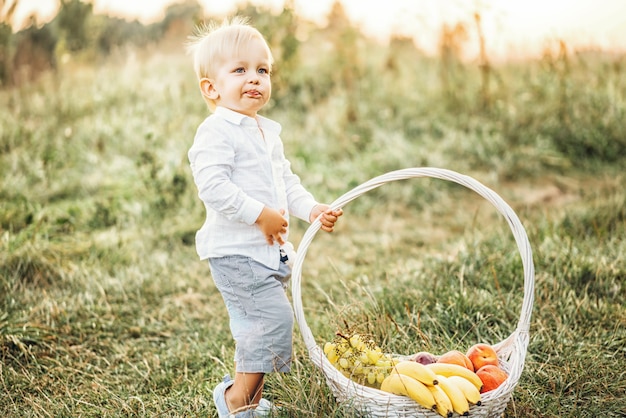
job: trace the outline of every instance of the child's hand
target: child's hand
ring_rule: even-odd
[[[285,209],[276,210],[265,206],[257,219],[256,223],[264,234],[269,245],[273,245],[276,242],[283,246],[284,242],[282,235],[287,232],[288,221],[283,216],[285,212]]]
[[[342,209],[334,210],[335,211],[330,210],[328,205],[324,204],[321,204],[314,207],[310,215],[310,223],[314,222],[321,213],[322,217],[320,218],[321,224],[321,229],[327,232],[332,232],[337,221],[339,217],[343,215]]]

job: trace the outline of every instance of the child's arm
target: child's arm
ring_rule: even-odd
[[[309,219],[311,223],[315,221],[320,214],[323,216],[320,218],[321,224],[321,229],[327,232],[333,232],[334,226],[338,219],[343,213],[342,209],[331,211],[328,205],[324,204],[318,204],[312,209]]]
[[[273,245],[276,241],[281,245],[285,244],[282,234],[286,234],[288,223],[287,221],[283,216],[285,212],[283,208],[279,211],[265,206],[256,221],[256,223],[259,227],[264,235],[269,245]]]

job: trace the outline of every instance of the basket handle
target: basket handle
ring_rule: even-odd
[[[522,260],[524,275],[524,294],[521,312],[516,331],[499,345],[507,345],[514,342],[521,345],[524,354],[528,345],[531,313],[534,299],[534,267],[531,247],[525,229],[513,209],[496,193],[473,178],[447,169],[428,167],[420,168],[410,168],[393,171],[373,178],[349,191],[330,204],[330,208],[334,210],[341,208],[358,197],[369,191],[389,182],[413,178],[428,177],[451,181],[474,191],[492,204],[504,217],[508,223],[513,234]],[[302,267],[308,248],[317,232],[322,227],[319,217],[307,229],[299,245],[292,271],[292,296],[295,316],[306,346],[309,351],[313,350],[317,344],[304,316],[301,293],[301,283]],[[523,367],[523,357],[521,361]]]

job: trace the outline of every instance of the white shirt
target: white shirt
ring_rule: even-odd
[[[219,106],[213,114],[206,118],[197,129],[193,144],[188,153],[190,165],[199,196],[206,208],[206,221],[196,235],[196,249],[201,259],[231,255],[241,255],[250,257],[271,268],[278,269],[280,257],[278,243],[270,246],[261,230],[255,223],[264,206],[275,209],[285,209],[286,219],[291,214],[308,222],[313,207],[318,204],[313,197],[301,184],[299,177],[291,171],[290,163],[284,156],[283,144],[280,138],[281,126],[275,121],[259,116],[255,119]]]

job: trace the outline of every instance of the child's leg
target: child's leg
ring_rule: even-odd
[[[290,268],[282,262],[278,270],[273,270],[246,257],[229,256],[210,260],[211,269],[214,282],[222,295],[229,313],[231,332],[237,344],[235,352],[236,371],[235,380],[223,395],[230,411],[249,405],[257,405],[261,398],[265,372],[289,372],[292,353],[293,311],[285,291],[285,286],[290,276]]]
[[[264,379],[264,373],[241,373],[237,372],[235,376],[234,383],[226,392],[225,396],[228,407],[231,412],[237,411],[239,409],[246,409],[247,406],[251,406],[255,407],[260,401],[262,394]]]

